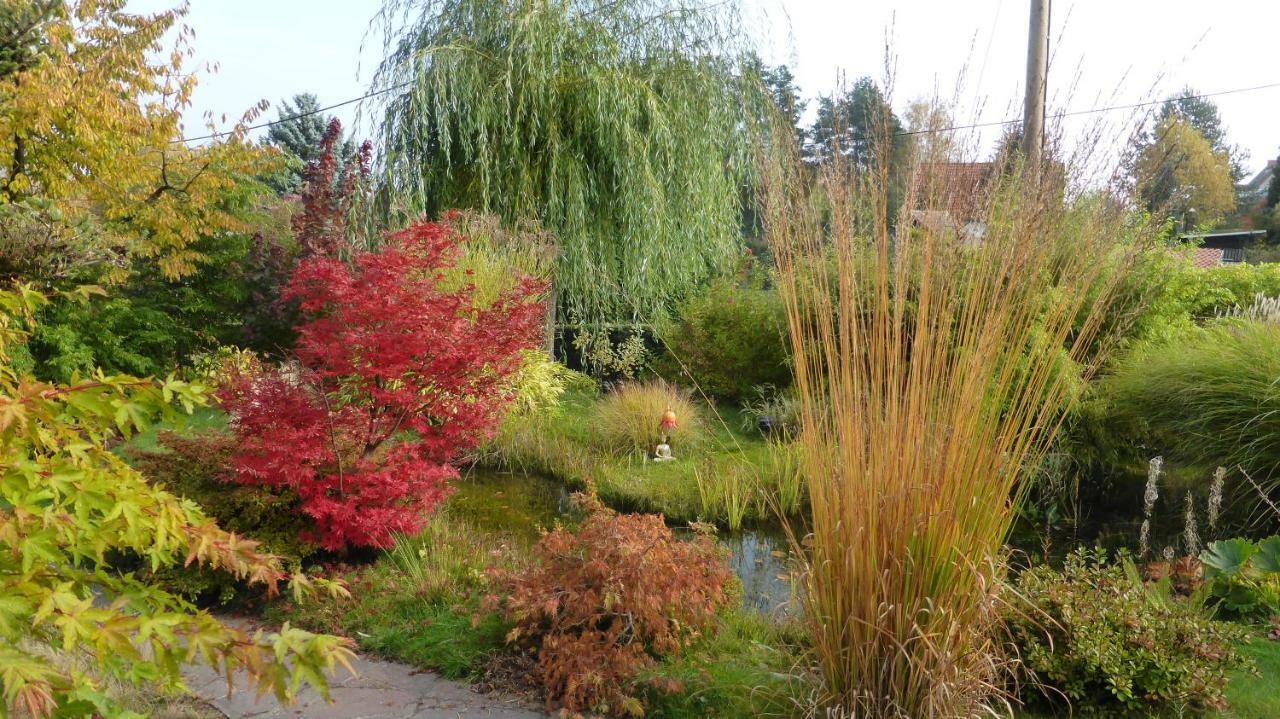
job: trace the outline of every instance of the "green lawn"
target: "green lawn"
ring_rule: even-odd
[[[228,421],[226,413],[216,407],[196,407],[191,415],[179,415],[179,419],[173,422],[167,421],[157,423],[146,430],[135,435],[121,445],[120,448],[130,448],[142,451],[154,451],[157,447],[157,437],[160,432],[170,430],[184,433],[226,428]]]
[[[1240,672],[1233,676],[1228,686],[1227,695],[1232,707],[1222,715],[1224,719],[1275,719],[1280,716],[1280,641],[1258,638],[1242,647],[1243,652],[1254,660],[1261,676]]]

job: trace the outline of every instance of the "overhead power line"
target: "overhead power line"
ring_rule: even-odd
[[[241,129],[250,131],[265,128],[322,113],[391,92],[409,87],[415,81],[408,81],[328,106],[252,125]],[[1056,119],[1123,110],[1133,110],[1165,103],[1168,99],[1162,99],[1070,111],[1064,111],[1048,114],[1048,118]],[[894,136],[905,136],[956,131],[1019,124],[1021,118],[982,122],[938,128],[897,131]],[[1182,96],[1173,99],[1203,99],[1228,95],[1280,88],[1280,81],[1254,86]],[[194,142],[228,136],[235,133],[227,131],[173,140],[173,144]]]
[[[265,128],[322,113],[391,92],[405,88],[413,84],[413,81],[408,81],[328,106],[252,125],[241,129],[250,131]],[[171,141],[173,144],[194,142],[228,136],[235,133],[232,131],[216,132],[204,135],[184,138]]]
[[[1280,81],[1261,85],[1190,95],[1181,95],[1164,99],[1070,111],[1064,111],[1048,114],[1047,118],[1056,119],[1121,110],[1133,110],[1163,104],[1171,99],[1201,99],[1263,90],[1280,88]],[[905,130],[893,134],[897,135],[912,135],[963,130],[1017,124],[1023,121],[1015,118],[1006,120],[982,122],[934,129]]]

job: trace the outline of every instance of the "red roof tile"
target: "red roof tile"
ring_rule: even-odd
[[[1223,252],[1222,248],[1202,248],[1194,249],[1193,262],[1193,266],[1199,268],[1206,268],[1218,266],[1222,264]]]

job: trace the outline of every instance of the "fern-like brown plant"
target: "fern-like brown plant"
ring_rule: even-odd
[[[1068,191],[1069,163],[1053,162],[1042,172],[975,166],[917,156],[911,169],[854,166],[842,161],[814,168],[779,150],[764,164],[764,227],[779,266],[779,286],[786,305],[802,414],[800,441],[811,504],[811,536],[796,545],[804,560],[805,613],[828,716],[891,718],[971,717],[1000,706],[1010,663],[1003,659],[995,610],[1003,576],[1003,548],[1017,504],[1078,390],[1102,358],[1131,307],[1120,307],[1118,288],[1129,266],[1146,250],[1154,230],[1132,218],[1107,190]],[[889,187],[903,187],[902,201],[890,217]]]

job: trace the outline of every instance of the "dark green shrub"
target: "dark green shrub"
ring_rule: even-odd
[[[1196,713],[1226,707],[1224,693],[1228,672],[1249,664],[1233,645],[1248,636],[1243,628],[1209,619],[1196,605],[1147,590],[1129,564],[1107,563],[1106,552],[1080,549],[1068,556],[1062,573],[1045,566],[1026,571],[1017,579],[1006,620],[1021,660],[1030,675],[1023,692],[1029,703],[1054,705],[1069,701],[1077,713],[1098,715],[1137,716]]]
[[[764,287],[761,281],[719,280],[682,306],[673,325],[661,334],[668,351],[653,366],[665,378],[686,377],[708,394],[723,400],[738,401],[750,396],[754,387],[765,384],[784,389],[792,383],[784,308],[777,292]]]
[[[165,376],[196,355],[226,343],[273,351],[288,340],[279,329],[268,331],[265,318],[275,305],[274,298],[261,294],[265,281],[256,264],[261,242],[248,236],[228,234],[199,240],[192,247],[207,257],[194,274],[179,280],[166,280],[154,263],[137,262],[126,281],[113,284],[103,275],[88,273],[75,281],[105,285],[105,293],[88,296],[59,296],[42,311],[41,324],[29,345],[40,376],[67,381],[75,372],[86,377],[95,366],[109,373],[120,372],[141,376]]]
[[[299,539],[299,534],[312,525],[300,510],[298,498],[291,491],[238,484],[227,481],[228,460],[236,446],[234,434],[223,430],[209,430],[185,436],[169,431],[160,431],[155,451],[127,450],[129,462],[157,486],[196,503],[225,530],[261,543],[262,548],[297,566],[317,551],[316,547]],[[157,578],[171,590],[192,600],[225,602],[233,598],[242,585],[228,574],[193,567],[164,570]]]

